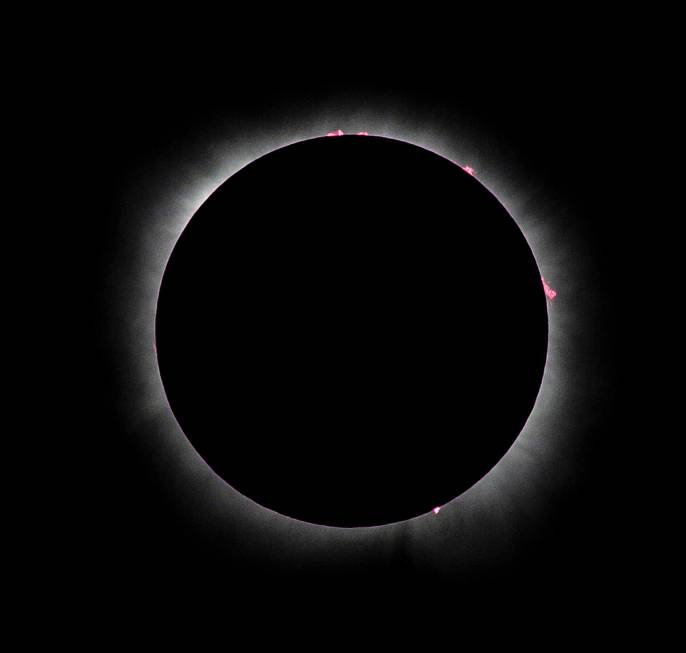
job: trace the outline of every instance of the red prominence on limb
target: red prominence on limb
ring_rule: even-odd
[[[541,278],[546,296],[552,301],[556,297],[557,293],[557,292],[548,285],[543,277],[541,277]]]

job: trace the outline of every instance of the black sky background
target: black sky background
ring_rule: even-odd
[[[388,54],[362,61],[342,58],[304,67],[296,62],[257,64],[242,52],[215,61],[211,69],[181,56],[117,57],[97,62],[79,84],[80,101],[71,116],[85,134],[78,195],[87,209],[73,226],[74,238],[85,257],[86,306],[92,307],[92,332],[84,339],[92,348],[83,358],[85,373],[78,389],[84,435],[71,483],[74,493],[66,543],[72,577],[89,597],[138,604],[169,602],[177,606],[236,600],[261,610],[304,595],[331,602],[340,596],[372,606],[394,601],[419,608],[419,596],[446,608],[474,600],[475,606],[528,605],[534,610],[577,605],[583,613],[601,612],[604,601],[615,602],[633,585],[634,573],[629,550],[633,537],[627,524],[625,449],[627,442],[617,371],[622,344],[616,303],[622,241],[620,164],[626,166],[622,136],[627,120],[620,109],[631,90],[626,71],[615,59],[579,58],[571,51],[541,60],[536,56],[522,60],[499,55],[471,64],[446,51],[412,64],[413,56]],[[583,239],[595,262],[594,295],[606,297],[595,315],[599,325],[597,347],[603,356],[589,363],[606,391],[593,433],[581,433],[583,463],[555,513],[512,559],[495,568],[476,569],[466,577],[426,575],[400,549],[391,569],[361,568],[353,578],[279,570],[221,551],[187,528],[158,482],[155,466],[131,440],[114,404],[116,376],[100,335],[108,328],[100,304],[102,293],[110,291],[113,280],[105,264],[115,238],[122,191],[131,178],[180,144],[232,117],[250,119],[333,97],[359,102],[368,93],[455,111],[516,152],[537,182],[552,190],[576,221],[563,227]]]

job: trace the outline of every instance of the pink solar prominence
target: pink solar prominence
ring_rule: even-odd
[[[339,129],[336,130],[331,132],[326,133],[328,134],[326,135],[330,137],[335,136],[340,136],[345,135],[343,131]],[[362,132],[357,132],[356,136],[357,135],[364,136],[369,136],[368,132],[364,131],[360,131]]]
[[[552,301],[556,297],[557,293],[557,292],[548,285],[543,277],[541,277],[545,293],[548,298]]]

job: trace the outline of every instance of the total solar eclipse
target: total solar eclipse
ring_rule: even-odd
[[[262,156],[232,175],[201,205],[177,241],[163,276],[156,314],[156,343],[161,377],[171,409],[190,442],[207,464],[233,488],[265,507],[305,522],[346,527],[379,525],[412,518],[449,502],[487,474],[515,441],[536,402],[546,360],[548,325],[541,275],[529,245],[507,210],[479,181],[456,164],[425,149],[401,141],[370,136],[343,136],[302,141]]]

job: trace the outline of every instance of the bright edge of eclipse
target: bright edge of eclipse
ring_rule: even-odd
[[[524,504],[532,516],[546,508],[546,490],[564,482],[568,472],[562,465],[557,480],[550,479],[549,466],[556,465],[560,447],[572,437],[573,426],[565,415],[565,392],[571,382],[573,354],[569,338],[582,329],[582,319],[564,300],[583,286],[587,265],[583,258],[575,257],[574,244],[559,241],[556,227],[559,216],[547,212],[557,204],[506,164],[507,155],[486,138],[487,147],[479,145],[478,135],[461,133],[458,125],[416,130],[416,126],[371,115],[348,120],[318,117],[295,131],[228,128],[217,140],[198,147],[189,145],[149,183],[147,190],[126,214],[133,233],[126,240],[133,253],[121,269],[130,292],[124,302],[123,324],[129,375],[135,382],[122,399],[135,430],[153,422],[164,434],[164,440],[189,475],[207,474],[207,465],[197,454],[176,421],[165,397],[153,345],[157,299],[164,271],[178,237],[203,202],[234,173],[261,156],[291,144],[312,138],[345,133],[377,136],[403,141],[424,148],[458,164],[475,177],[498,199],[518,225],[532,251],[540,271],[548,306],[548,341],[547,358],[538,396],[529,418],[507,453],[483,478],[453,500],[407,522],[421,521],[441,511],[448,517],[455,511],[487,510],[503,522]],[[349,529],[306,523],[271,511],[240,494],[241,500],[288,522],[297,522],[313,528],[343,531],[391,528],[394,524]],[[239,494],[217,476],[227,493]],[[497,289],[484,288],[497,302]]]

